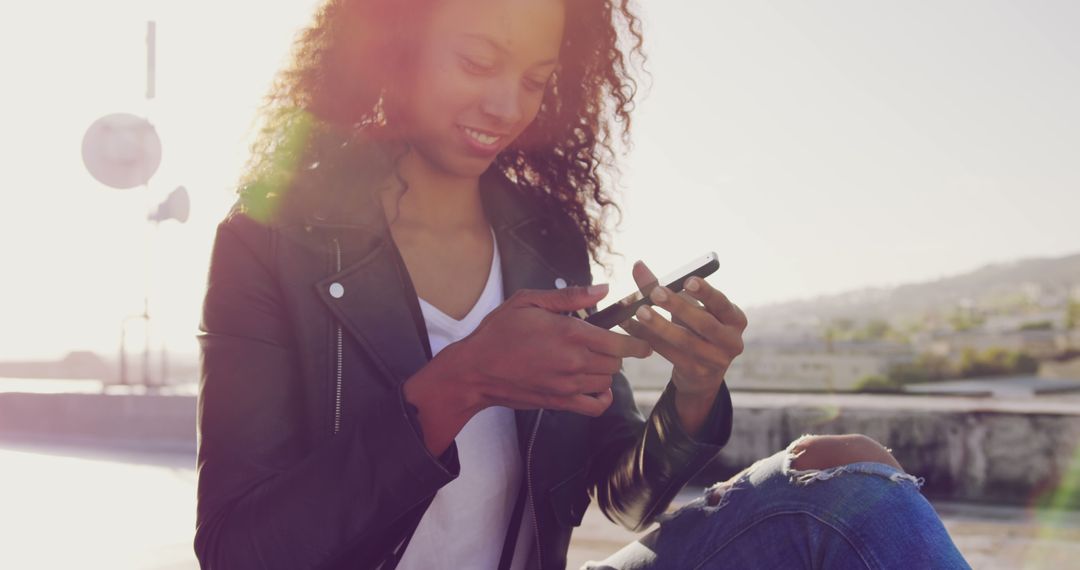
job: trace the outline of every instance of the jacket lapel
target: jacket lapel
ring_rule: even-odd
[[[359,343],[387,381],[400,383],[414,374],[428,361],[426,334],[422,335],[414,320],[419,309],[415,294],[411,294],[412,283],[401,269],[396,249],[391,239],[379,239],[369,244],[370,250],[350,253],[345,242],[339,242],[343,257],[360,259],[316,284],[319,295],[343,326]]]
[[[541,202],[525,195],[501,175],[490,170],[481,177],[480,192],[485,212],[495,232],[502,262],[504,294],[507,298],[519,289],[554,289],[559,278],[568,285],[585,285],[589,278],[587,257],[576,249],[578,237],[569,233],[577,229],[558,225],[547,207]]]

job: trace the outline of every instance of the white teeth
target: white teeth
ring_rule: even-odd
[[[487,135],[471,129],[462,127],[463,129],[471,138],[484,145],[491,145],[498,141],[501,137],[495,136]]]

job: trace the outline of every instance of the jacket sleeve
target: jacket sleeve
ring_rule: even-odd
[[[315,380],[301,376],[294,330],[290,326],[275,275],[273,256],[275,233],[244,216],[236,216],[219,226],[212,254],[199,338],[201,353],[197,422],[198,452],[197,512],[195,550],[202,569],[284,568],[295,569],[334,566],[347,559],[353,568],[374,566],[373,552],[387,551],[407,532],[408,515],[458,474],[456,445],[445,463],[431,455],[410,421],[401,389],[374,390],[353,424],[334,436],[317,437],[301,427],[308,423],[304,384]]]
[[[613,403],[603,415],[593,420],[590,435],[592,447],[595,451],[589,482],[595,486],[595,495],[602,512],[611,520],[632,531],[643,530],[665,511],[675,496],[690,479],[710,462],[730,437],[732,425],[732,404],[726,383],[722,386],[700,435],[694,439],[683,430],[674,402],[675,388],[670,381],[646,420],[642,417],[635,404],[629,383],[621,372],[612,379]]]

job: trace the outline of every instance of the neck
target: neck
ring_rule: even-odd
[[[439,231],[444,230],[448,231],[487,225],[479,192],[479,178],[454,176],[434,168],[414,150],[410,150],[399,162],[399,172],[409,189],[402,195],[400,191],[383,193],[383,205],[388,219],[393,221],[393,226],[416,227]]]

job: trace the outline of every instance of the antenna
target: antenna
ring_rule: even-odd
[[[146,90],[146,99],[150,100],[155,98],[156,82],[156,22],[150,19],[147,23],[146,45],[147,65]]]

